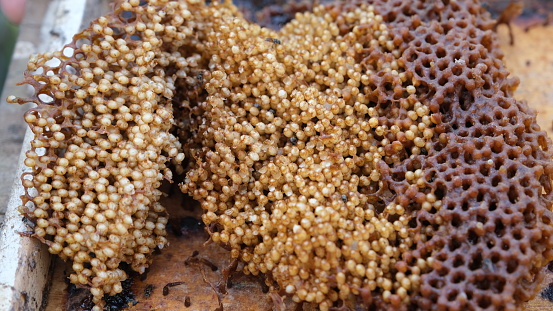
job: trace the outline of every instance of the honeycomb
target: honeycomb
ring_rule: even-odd
[[[115,295],[123,290],[121,282],[129,277],[122,267],[126,264],[133,270],[142,274],[149,265],[151,252],[167,245],[165,226],[169,218],[164,208],[158,201],[162,193],[159,189],[163,180],[171,180],[173,173],[167,166],[171,159],[177,167],[184,157],[180,143],[170,131],[174,123],[171,99],[175,90],[171,77],[166,77],[158,64],[176,66],[176,59],[162,50],[163,41],[153,34],[161,28],[162,17],[166,23],[182,23],[182,16],[160,16],[153,6],[147,8],[140,6],[138,1],[129,1],[111,14],[96,20],[89,28],[74,36],[73,41],[60,51],[46,53],[31,57],[23,83],[31,84],[36,94],[29,98],[8,97],[8,102],[34,102],[37,106],[29,110],[24,117],[34,136],[23,163],[33,171],[22,174],[21,180],[25,190],[19,212],[34,223],[33,236],[48,245],[49,252],[72,262],[73,272],[69,276],[71,283],[91,289],[96,311],[102,307],[104,294]]]
[[[149,263],[148,254],[165,244],[166,210],[157,203],[161,178],[182,177],[181,190],[200,202],[206,227],[212,239],[230,251],[231,258],[240,259],[244,274],[266,275],[270,291],[323,310],[361,306],[381,310],[516,310],[536,294],[541,268],[553,259],[552,225],[551,141],[536,123],[534,111],[512,97],[519,80],[508,77],[493,29],[495,23],[478,1],[362,1],[334,2],[297,15],[278,32],[247,21],[231,2],[129,0],[118,3],[114,12],[95,21],[60,52],[43,54],[31,60],[24,82],[35,87],[35,96],[28,99],[9,98],[9,102],[34,102],[38,105],[24,117],[36,136],[25,162],[34,172],[21,177],[26,190],[21,211],[36,224],[33,235],[49,245],[49,251],[73,262],[72,282],[92,289],[97,310],[103,306],[102,295],[118,293],[127,274],[119,266],[122,261],[141,273]],[[142,171],[146,161],[152,174]],[[173,158],[172,172],[167,164]]]
[[[496,37],[490,30],[494,25],[478,2],[438,2],[427,6],[411,1],[393,1],[379,8],[384,20],[395,25],[395,29],[409,29],[408,33],[399,31],[397,35],[404,43],[403,59],[407,71],[412,72],[417,88],[417,97],[435,113],[440,115],[441,123],[435,131],[445,133],[447,140],[433,142],[426,156],[415,159],[412,165],[420,165],[423,170],[427,191],[443,202],[441,210],[418,209],[413,226],[421,232],[413,251],[404,254],[401,269],[412,269],[419,258],[433,258],[430,269],[421,278],[420,296],[413,299],[420,309],[445,308],[453,310],[468,309],[514,310],[535,295],[540,278],[539,270],[551,259],[551,159],[550,140],[536,124],[535,114],[525,103],[512,99],[519,80],[509,78],[501,59]],[[394,189],[397,194],[396,201],[418,199],[400,194],[408,192],[401,177],[402,167],[390,170],[394,185],[404,184]]]
[[[423,309],[485,309],[514,310],[536,293],[540,270],[551,258],[551,183],[550,141],[535,123],[535,115],[524,103],[512,99],[518,81],[510,78],[502,63],[490,17],[478,2],[360,1],[334,4],[297,17],[279,32],[258,32],[256,27],[232,17],[222,29],[238,24],[237,32],[229,34],[236,46],[213,46],[211,50],[223,50],[208,64],[212,79],[206,84],[207,98],[191,116],[192,142],[186,145],[192,159],[183,190],[202,202],[205,223],[210,227],[213,240],[229,247],[233,256],[242,259],[247,273],[268,273],[296,301],[316,302],[321,310],[338,305],[339,299],[350,305],[362,303],[382,309],[411,307]],[[361,46],[352,52],[355,63],[363,66],[361,79],[341,68],[349,50],[325,50],[327,42],[339,44],[351,34]],[[316,110],[317,104],[345,102],[343,110],[324,107],[312,114],[301,112],[303,100]],[[354,162],[334,175],[322,167],[340,167],[349,160]],[[260,48],[264,36],[270,44],[277,37],[280,44]],[[338,131],[324,122],[327,117],[334,126],[350,121]],[[373,21],[358,13],[370,14],[374,10]],[[372,29],[358,37],[361,28]],[[253,33],[240,39],[240,32]]]

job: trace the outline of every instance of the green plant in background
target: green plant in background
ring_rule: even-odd
[[[24,15],[25,7],[25,0],[0,0],[0,79],[0,94],[3,88],[13,52],[19,31],[18,25]]]

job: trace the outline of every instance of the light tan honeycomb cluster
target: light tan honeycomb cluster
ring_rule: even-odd
[[[34,86],[36,95],[27,99],[7,98],[11,102],[35,102],[38,106],[26,113],[25,118],[35,136],[26,155],[25,165],[32,168],[32,172],[21,176],[26,191],[20,211],[35,223],[34,235],[49,246],[49,251],[65,260],[73,260],[70,279],[73,284],[90,287],[96,306],[101,307],[104,294],[113,295],[122,291],[121,282],[128,276],[120,267],[121,262],[127,263],[136,271],[143,273],[150,263],[150,255],[156,247],[162,248],[167,244],[165,226],[169,218],[163,206],[158,203],[161,193],[158,189],[163,179],[172,179],[172,173],[165,164],[171,159],[177,163],[183,160],[180,143],[169,131],[174,124],[171,102],[175,89],[172,78],[166,76],[158,64],[175,65],[175,57],[162,52],[163,39],[176,36],[167,25],[182,23],[188,9],[186,2],[170,4],[174,12],[163,12],[153,3],[149,6],[139,6],[139,1],[130,0],[112,14],[98,19],[86,30],[75,36],[73,42],[59,52],[40,54],[29,61],[25,82]]]
[[[29,99],[9,98],[10,102],[34,102],[38,105],[25,116],[35,135],[25,163],[34,170],[21,178],[27,191],[21,211],[36,224],[34,235],[49,245],[50,251],[73,261],[72,282],[91,288],[98,311],[102,306],[101,296],[119,292],[126,275],[119,263],[125,262],[141,273],[149,263],[148,254],[165,244],[166,211],[158,204],[160,180],[172,178],[166,163],[172,158],[175,173],[183,176],[182,191],[202,203],[204,221],[213,240],[231,250],[231,256],[242,260],[244,273],[266,275],[271,291],[287,295],[300,304],[308,303],[322,310],[342,308],[471,310],[501,308],[514,311],[535,294],[541,268],[553,258],[552,165],[551,142],[535,123],[535,115],[511,96],[517,84],[503,67],[491,20],[477,1],[431,1],[409,0],[371,1],[341,1],[298,14],[278,32],[248,22],[230,1],[170,0],[130,0],[119,3],[113,13],[96,21],[61,52],[43,54],[31,60],[25,81],[35,87],[35,96]]]
[[[407,277],[393,267],[413,244],[413,235],[408,224],[412,217],[401,204],[393,203],[383,207],[376,197],[385,191],[381,181],[387,166],[421,153],[434,135],[434,123],[428,108],[417,100],[410,76],[406,75],[398,58],[400,51],[389,35],[388,28],[371,6],[363,5],[349,12],[333,14],[318,6],[312,13],[299,14],[279,32],[257,26],[236,15],[232,5],[214,3],[204,14],[217,17],[207,24],[205,50],[212,52],[209,64],[211,78],[204,84],[208,95],[196,122],[195,136],[189,139],[198,145],[187,145],[193,161],[181,189],[202,203],[204,222],[216,232],[211,233],[214,241],[230,246],[233,256],[245,262],[245,271],[254,274],[270,272],[279,285],[297,301],[315,302],[323,310],[328,310],[338,300],[346,300],[350,294],[379,291],[386,302],[393,298],[407,304],[411,292],[419,287],[421,269],[428,265],[424,259],[419,262],[420,269]],[[378,92],[380,78],[398,98],[386,108],[374,106],[374,92]],[[423,173],[419,167],[405,173],[417,192]],[[440,203],[431,193],[425,205],[440,207]],[[379,53],[379,58],[359,60],[359,54]]]

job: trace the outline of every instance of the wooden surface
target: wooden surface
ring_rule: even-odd
[[[508,44],[508,32],[506,26],[500,26],[498,31],[501,43],[501,48],[505,54],[505,60],[506,66],[513,76],[517,76],[521,81],[520,85],[515,94],[515,98],[526,100],[531,108],[535,108],[538,114],[537,120],[540,126],[548,132],[549,137],[553,137],[553,24],[545,27],[540,26],[532,28],[526,31],[517,26],[513,27],[515,40],[515,44],[512,46]]]

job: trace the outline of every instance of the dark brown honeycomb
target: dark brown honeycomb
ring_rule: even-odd
[[[540,278],[539,271],[552,258],[551,221],[551,160],[550,140],[536,123],[535,114],[524,102],[516,101],[512,95],[519,81],[508,78],[509,73],[505,70],[492,28],[493,23],[478,1],[390,1],[385,3],[375,2],[375,9],[383,16],[385,21],[394,25],[395,37],[404,47],[403,58],[407,72],[411,73],[417,84],[417,97],[435,113],[441,116],[441,124],[436,126],[436,131],[445,133],[447,140],[435,139],[428,153],[408,160],[400,166],[391,166],[390,192],[396,194],[395,201],[410,201],[416,216],[412,226],[421,232],[413,251],[404,255],[403,259],[406,265],[398,265],[398,269],[409,271],[418,258],[434,258],[432,269],[422,275],[420,297],[413,297],[414,304],[420,309],[459,310],[513,310],[535,295]],[[416,197],[405,195],[409,186],[401,177],[406,167],[419,165],[424,172],[427,183],[426,191],[442,200],[442,208],[438,211],[421,209]],[[421,234],[426,230],[431,232],[425,239]]]

